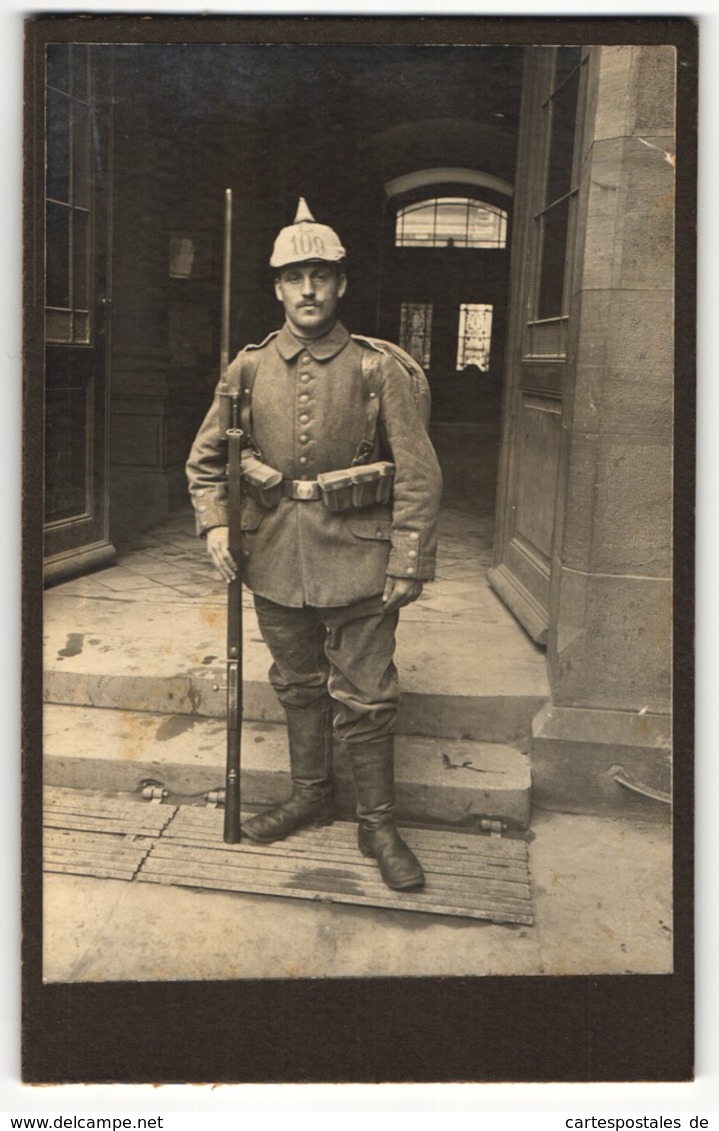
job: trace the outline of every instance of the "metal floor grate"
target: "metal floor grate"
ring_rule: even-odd
[[[213,890],[298,898],[531,925],[533,920],[527,844],[522,840],[441,830],[403,828],[402,835],[421,860],[427,883],[421,891],[393,892],[382,883],[376,863],[361,856],[356,845],[356,823],[339,821],[324,829],[302,830],[282,841],[263,847],[245,839],[238,845],[223,844],[223,811],[198,807],[156,805],[80,791],[50,789],[46,791],[46,870]]]

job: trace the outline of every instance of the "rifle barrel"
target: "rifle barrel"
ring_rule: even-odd
[[[220,373],[221,379],[225,377],[229,363],[230,298],[231,274],[231,244],[232,222],[232,190],[228,188],[225,193],[224,236],[223,255],[222,302],[221,327],[221,346]]]

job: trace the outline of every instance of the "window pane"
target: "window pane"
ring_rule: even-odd
[[[87,100],[89,91],[88,70],[88,49],[87,45],[73,44],[70,52],[72,77],[72,89],[73,97],[80,99]]]
[[[471,365],[476,366],[483,372],[488,372],[490,363],[491,335],[493,307],[488,304],[461,304],[459,311],[458,343],[456,368],[462,370]]]
[[[70,133],[69,119],[70,113],[70,100],[65,96],[51,89],[47,91],[47,180],[46,195],[57,200],[68,201],[70,189],[69,171]]]
[[[553,97],[549,105],[551,138],[550,143],[548,177],[546,200],[547,205],[570,191],[573,161],[574,141],[579,85],[579,70],[577,69]]]
[[[468,201],[451,202],[447,201],[438,201],[434,246],[453,246],[466,247],[467,241]]]
[[[563,48],[555,50],[555,70],[553,90],[545,107],[545,112],[548,116],[548,157],[547,178],[539,231],[541,252],[537,306],[534,318],[542,319],[565,317],[564,299],[568,229],[570,218],[570,195],[575,187],[572,182],[573,161],[579,88],[581,48]]]
[[[55,343],[68,343],[72,341],[72,312],[68,310],[56,310],[50,309],[46,311],[46,321],[45,325],[46,333],[46,341]]]
[[[580,65],[581,59],[581,46],[565,46],[557,48],[555,60],[555,71],[554,88],[556,89],[572,71]]]
[[[401,246],[409,246],[415,244],[431,246],[431,242],[434,233],[435,219],[435,200],[425,204],[402,211],[397,215],[401,233],[399,241]]]
[[[55,44],[48,47],[46,191],[46,330],[48,341],[88,343],[91,325],[90,311],[93,303],[91,268],[93,156],[93,127],[91,107],[86,103],[92,94],[90,48],[82,44],[63,45]]]
[[[492,210],[470,202],[468,221],[468,233],[467,244],[471,247],[506,247],[506,213],[500,210]]]
[[[65,44],[47,44],[47,84],[59,90],[69,92],[69,46]]]
[[[73,102],[73,128],[72,149],[73,171],[73,204],[86,208],[90,207],[92,161],[92,147],[91,114],[89,108],[81,103]]]
[[[506,247],[506,211],[468,198],[435,198],[400,209],[397,214],[395,246],[454,247]]]
[[[89,344],[90,340],[90,317],[89,312],[75,310],[73,313],[73,341],[78,344]]]
[[[432,304],[414,303],[402,303],[399,340],[400,346],[413,356],[424,367],[429,367],[431,359],[432,318],[433,310]]]
[[[546,212],[542,219],[542,252],[539,297],[537,317],[541,319],[563,316],[563,297],[569,211],[569,199],[565,198]]]
[[[69,263],[70,249],[70,209],[63,205],[47,202],[46,292],[46,306],[70,307]]]
[[[73,253],[72,307],[86,309],[90,303],[89,282],[90,256],[90,226],[88,214],[77,210],[73,210],[72,231]]]

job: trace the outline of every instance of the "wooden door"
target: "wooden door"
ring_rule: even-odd
[[[489,575],[492,585],[537,643],[546,644],[549,619],[550,576],[558,499],[562,421],[567,377],[567,338],[579,162],[578,122],[582,119],[584,95],[582,49],[578,47],[528,48],[525,71],[519,142],[514,237],[511,256],[509,336],[494,566]]]
[[[46,47],[45,320],[44,517],[46,580],[54,580],[112,560],[115,552],[109,540],[108,439],[109,276],[110,136],[110,49],[80,44],[52,43]]]

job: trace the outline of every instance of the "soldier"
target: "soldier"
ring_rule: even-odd
[[[226,383],[240,391],[241,424],[247,446],[243,454],[242,564],[236,563],[229,552],[225,438],[220,429],[217,396],[196,438],[186,467],[199,531],[206,538],[208,553],[224,580],[232,581],[238,568],[253,595],[259,628],[273,659],[269,677],[287,717],[292,793],[283,804],[249,818],[242,832],[261,844],[281,839],[302,826],[322,826],[333,822],[332,729],[348,751],[356,788],[359,850],[377,861],[384,883],[399,891],[423,886],[422,867],[395,828],[393,735],[399,698],[398,674],[393,659],[399,608],[415,601],[434,574],[441,475],[421,411],[427,384],[418,365],[396,346],[349,334],[337,317],[338,302],[346,292],[345,251],[333,229],[316,222],[301,198],[295,222],[278,234],[270,261],[276,296],[284,308],[285,324],[257,346],[247,346],[229,367]]]

